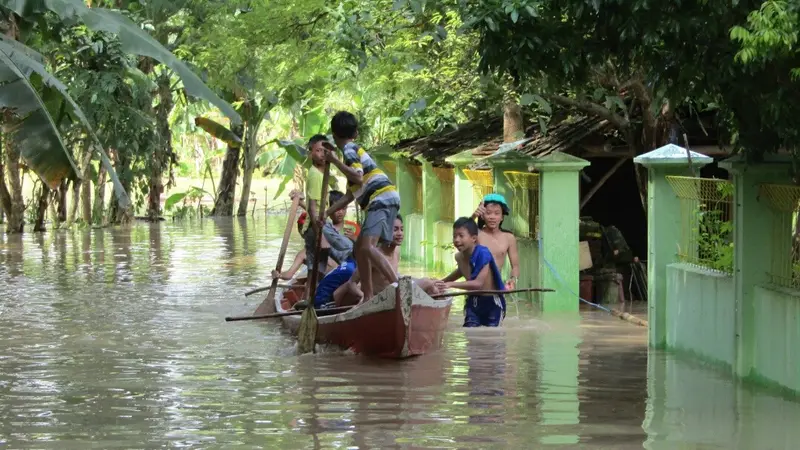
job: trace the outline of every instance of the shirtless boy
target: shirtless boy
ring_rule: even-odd
[[[462,217],[455,221],[453,228],[453,244],[459,252],[460,260],[458,269],[441,281],[437,282],[437,288],[441,290],[452,288],[468,290],[503,290],[503,281],[499,270],[493,256],[487,247],[478,244],[478,237],[479,231],[475,222],[470,218]],[[465,318],[464,327],[474,327],[485,326],[498,327],[505,314],[505,298],[501,295],[469,296],[465,303]],[[456,281],[463,277],[468,281]]]
[[[479,232],[478,237],[478,244],[487,247],[494,257],[497,266],[502,272],[507,256],[511,265],[511,275],[505,285],[507,289],[515,289],[520,273],[517,244],[515,236],[502,228],[504,217],[509,214],[509,208],[504,197],[499,194],[493,193],[485,196],[472,216],[473,219],[477,218]]]
[[[392,241],[379,246],[379,250],[382,255],[386,257],[395,273],[399,278],[399,267],[401,247],[404,239],[404,229],[402,216],[398,213],[393,225]],[[358,274],[349,282],[344,284],[339,288],[334,296],[337,302],[337,306],[341,306],[359,303],[364,296],[357,284],[359,280]],[[392,281],[386,279],[377,268],[373,268],[372,271],[375,292],[382,292]],[[435,286],[434,280],[428,279],[415,279],[414,282],[427,293],[432,296],[440,292]]]

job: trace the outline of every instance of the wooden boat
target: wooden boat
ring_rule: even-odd
[[[410,277],[402,277],[396,286],[391,285],[368,301],[356,306],[349,310],[338,314],[318,316],[316,343],[335,345],[366,355],[389,358],[406,358],[437,350],[441,347],[452,303],[452,298],[434,300],[415,284]],[[298,315],[282,317],[283,324],[293,335],[297,333],[302,318]],[[276,298],[276,308],[278,312],[288,312],[292,305],[291,299]]]

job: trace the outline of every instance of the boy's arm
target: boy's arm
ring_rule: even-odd
[[[290,280],[299,269],[302,264],[305,257],[305,249],[303,249],[299,252],[298,252],[290,268],[286,271],[278,275],[278,278],[285,280]]]
[[[518,280],[520,273],[519,260],[517,244],[516,238],[513,235],[509,234],[510,240],[509,242],[508,255],[511,266],[511,277],[506,284],[511,288],[509,289],[514,289]]]
[[[326,160],[338,168],[349,182],[355,185],[361,185],[363,182],[363,171],[361,170],[360,163],[357,153],[352,150],[343,151],[344,161],[339,160],[336,156],[335,152],[326,146]]]
[[[331,215],[334,212],[347,206],[354,199],[354,195],[348,190],[346,194],[340,199],[333,204],[326,210],[325,215],[326,217]]]
[[[309,219],[312,225],[316,224],[318,216],[318,211],[317,207],[318,203],[317,200],[309,199],[308,203],[308,207],[306,210],[308,214]],[[320,231],[315,228],[315,232]]]
[[[485,284],[486,280],[491,276],[488,263],[478,274],[475,279],[462,282],[451,281],[445,283],[446,287],[451,288],[467,290],[478,290],[482,289]]]
[[[441,280],[445,283],[455,281],[463,277],[463,275],[459,269],[456,269],[444,278]]]

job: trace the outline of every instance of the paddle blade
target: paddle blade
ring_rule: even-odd
[[[305,309],[302,315],[298,331],[298,350],[300,354],[303,354],[313,352],[315,348],[318,320],[316,312],[313,306]]]

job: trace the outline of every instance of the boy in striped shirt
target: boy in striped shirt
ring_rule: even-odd
[[[342,151],[343,160],[338,159],[332,145],[326,144],[326,159],[344,174],[348,182],[348,189],[344,197],[330,206],[326,214],[344,207],[354,200],[358,201],[366,216],[355,244],[354,250],[364,301],[371,299],[374,293],[372,275],[373,265],[391,283],[398,282],[397,276],[390,263],[377,247],[379,241],[390,243],[393,239],[393,227],[400,205],[399,193],[386,174],[381,171],[367,152],[354,142],[358,135],[358,122],[354,115],[344,110],[335,114],[331,121],[332,134],[337,147]]]

